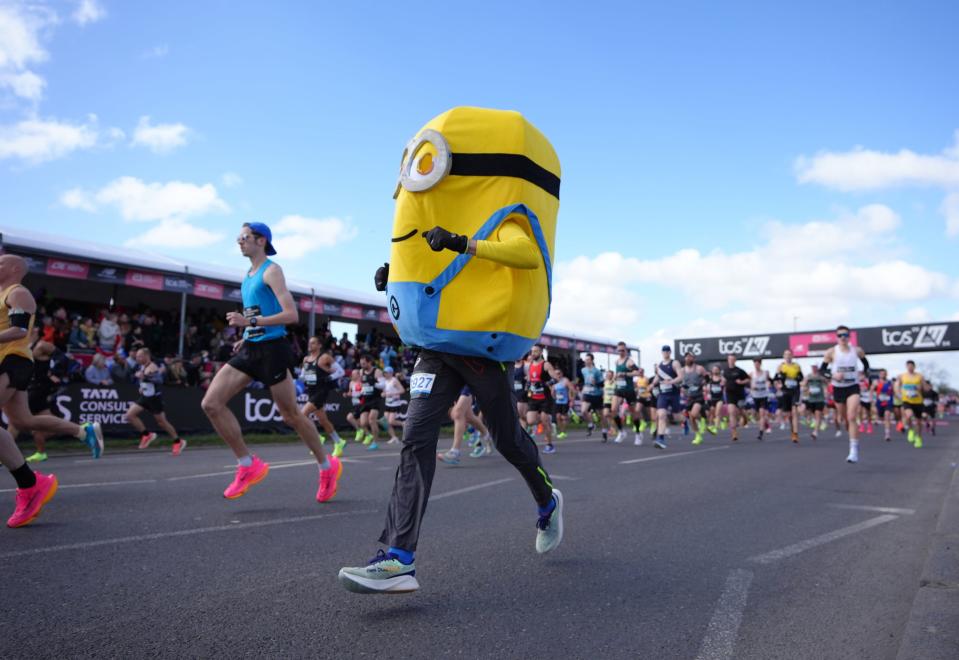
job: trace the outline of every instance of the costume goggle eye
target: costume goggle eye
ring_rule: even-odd
[[[449,174],[452,164],[450,147],[443,135],[433,129],[426,129],[410,141],[404,150],[398,179],[393,198],[398,196],[401,188],[411,192],[421,192],[431,189]]]

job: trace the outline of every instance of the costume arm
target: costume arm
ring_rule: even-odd
[[[489,260],[511,268],[526,269],[537,269],[542,265],[543,261],[535,242],[530,238],[517,221],[507,219],[496,232],[493,240],[470,241],[469,251],[474,253],[479,258]]]

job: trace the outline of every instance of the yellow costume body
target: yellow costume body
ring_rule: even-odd
[[[427,123],[410,143],[403,157],[397,190],[387,298],[391,319],[405,344],[454,354],[512,361],[524,355],[541,334],[549,313],[553,254],[559,199],[560,167],[555,151],[543,135],[518,112],[461,107],[445,112]],[[422,234],[437,226],[475,240],[475,255],[432,250]]]

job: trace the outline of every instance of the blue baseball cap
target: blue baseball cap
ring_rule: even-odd
[[[667,345],[663,345],[663,346],[661,350],[663,352],[671,352],[671,346]]]
[[[391,366],[386,366],[383,371],[386,373],[394,373],[394,368]]]
[[[275,255],[276,251],[272,245],[272,234],[270,228],[265,223],[257,222],[249,222],[251,223],[246,223],[251,232],[261,235],[266,239],[265,253],[270,256]]]

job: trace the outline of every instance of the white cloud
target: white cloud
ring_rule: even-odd
[[[947,236],[952,237],[959,236],[959,193],[950,193],[943,201],[940,207],[940,211],[945,218],[946,222],[946,230]]]
[[[241,176],[234,172],[226,172],[221,176],[221,180],[225,188],[232,188],[240,186],[243,182],[243,180]]]
[[[637,324],[668,323],[671,310],[680,305],[701,311],[709,317],[696,320],[693,328],[669,326],[652,343],[675,336],[696,336],[792,327],[795,315],[805,328],[829,325],[849,318],[858,306],[918,302],[937,297],[950,297],[956,284],[948,276],[884,253],[895,243],[899,218],[889,207],[870,205],[832,221],[818,221],[801,224],[767,223],[760,232],[765,241],[749,250],[734,252],[683,249],[662,258],[643,260],[610,251],[593,257],[582,256],[555,264],[552,320],[557,326],[588,333],[635,338]],[[671,293],[676,297],[666,309],[651,308],[639,297],[653,287],[659,293]]]
[[[43,6],[19,4],[0,3],[0,90],[9,89],[15,96],[36,102],[42,95],[45,80],[29,69],[32,65],[45,61],[49,55],[41,43],[40,34],[46,27],[56,22],[56,14]]]
[[[80,0],[71,17],[75,23],[82,26],[102,20],[106,15],[106,9],[95,0]]]
[[[181,123],[169,124],[151,124],[150,116],[141,116],[135,129],[131,144],[135,146],[145,146],[155,153],[167,153],[186,144],[190,129]]]
[[[931,316],[928,310],[922,306],[916,306],[918,307],[913,307],[907,310],[904,317],[907,323],[923,323],[931,320]]]
[[[0,126],[0,160],[10,158],[20,159],[32,164],[48,161],[63,157],[77,150],[92,148],[98,143],[99,135],[95,117],[91,117],[87,124],[75,124],[56,120],[28,119],[12,125]]]
[[[332,217],[321,219],[308,218],[298,215],[287,215],[271,227],[273,235],[273,246],[286,258],[297,259],[314,250],[328,248],[353,239],[357,234],[357,230],[348,220]]]
[[[158,247],[179,248],[197,248],[206,247],[218,242],[223,238],[223,234],[210,231],[181,219],[172,218],[162,220],[145,233],[128,240],[123,244],[127,247],[142,248]]]
[[[214,213],[229,213],[230,206],[220,198],[214,185],[210,183],[201,185],[178,181],[162,183],[147,183],[135,177],[125,176],[112,181],[95,193],[76,188],[66,191],[60,198],[61,203],[70,208],[92,211],[104,206],[114,206],[124,219],[130,221],[182,220],[189,217]]]
[[[143,52],[143,59],[157,59],[165,57],[169,52],[169,48],[167,44],[159,44]]]
[[[939,154],[919,154],[907,149],[892,153],[864,149],[859,147],[847,152],[822,152],[812,157],[801,156],[795,160],[796,177],[800,183],[814,183],[845,191],[866,190],[912,185],[950,188],[959,186],[959,131],[956,131],[954,144]]]

